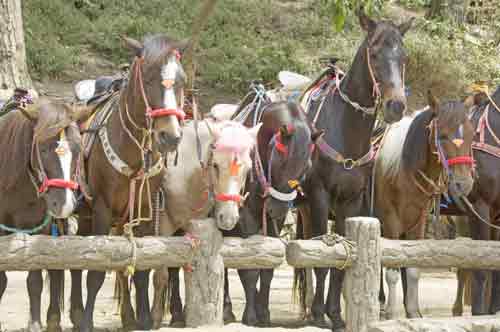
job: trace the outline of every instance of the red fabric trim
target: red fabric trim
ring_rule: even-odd
[[[181,121],[185,119],[186,115],[184,111],[180,109],[174,109],[158,108],[160,109],[148,110],[146,113],[147,117],[154,118],[166,116],[172,116],[172,115],[177,117],[179,121]]]
[[[281,140],[281,136],[279,132],[276,136],[275,143],[275,148],[281,153],[285,155],[288,155],[288,150],[287,146],[282,143]]]
[[[48,179],[46,178],[42,184],[39,189],[39,192],[42,193],[46,192],[50,187],[65,189],[77,190],[79,187],[78,183],[77,183],[73,181],[68,181],[61,179]]]
[[[458,157],[452,158],[447,161],[449,166],[458,165],[463,164],[472,165],[474,164],[474,160],[472,157],[468,156],[460,156]]]
[[[225,202],[232,201],[238,203],[242,200],[242,197],[239,195],[220,194],[219,194],[217,194],[216,193],[215,198],[217,201]]]

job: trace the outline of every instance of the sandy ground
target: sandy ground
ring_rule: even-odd
[[[423,272],[420,286],[420,300],[422,312],[426,317],[442,317],[451,316],[451,309],[455,294],[456,286],[456,281],[454,273],[448,272]],[[276,271],[272,286],[271,299],[271,317],[273,321],[273,328],[258,330],[263,332],[268,331],[283,331],[294,330],[298,327],[303,327],[304,323],[300,319],[299,311],[291,302],[291,289],[293,272],[291,268],[285,266]],[[26,273],[18,272],[9,272],[8,276],[9,280],[6,292],[0,306],[0,320],[3,331],[22,331],[27,325],[29,314],[28,298],[26,288]],[[94,319],[96,331],[118,331],[120,327],[120,321],[113,298],[114,277],[109,273],[97,300]],[[236,271],[230,271],[230,284],[234,310],[238,319],[240,319],[244,308],[244,294]],[[71,327],[68,311],[69,307],[69,273],[66,273],[66,306],[63,321],[64,332],[71,332]],[[250,329],[238,323],[233,323],[222,328],[204,328],[203,331],[245,331]],[[45,317],[48,299],[47,286],[44,287],[42,318]],[[309,332],[322,330],[318,328],[308,327],[300,331]],[[168,317],[162,330],[174,332],[175,330],[167,327]],[[398,301],[402,304],[402,294],[398,286]],[[403,309],[401,304],[399,314],[403,318]],[[466,308],[466,313],[470,314],[470,308]],[[186,332],[190,329],[182,329]]]

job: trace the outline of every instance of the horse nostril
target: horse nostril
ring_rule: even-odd
[[[386,104],[386,108],[398,114],[402,114],[405,108],[405,104],[401,101],[397,100],[389,100]]]

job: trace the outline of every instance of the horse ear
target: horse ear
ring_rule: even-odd
[[[121,36],[122,41],[125,43],[125,44],[135,55],[140,56],[143,50],[143,47],[142,43],[132,38],[127,37],[125,36]]]
[[[361,28],[370,34],[374,32],[376,28],[377,24],[377,23],[366,15],[364,11],[364,8],[362,6],[356,11],[356,15],[358,16]]]
[[[191,41],[189,40],[191,39],[183,39],[176,44],[176,48],[179,52],[181,56],[184,55],[184,54],[190,46]]]
[[[401,23],[398,27],[399,30],[402,36],[404,36],[409,29],[411,28],[414,21],[415,17],[411,17],[408,21]]]
[[[248,130],[249,135],[251,136],[255,143],[257,140],[257,136],[260,129],[262,125],[262,122],[249,129]]]
[[[316,142],[325,132],[325,130],[323,129],[319,130],[317,130],[311,134],[311,138],[313,142]]]
[[[437,115],[439,111],[439,101],[433,94],[431,90],[428,90],[427,97],[429,106],[432,112]]]

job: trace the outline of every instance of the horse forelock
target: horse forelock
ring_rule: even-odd
[[[169,58],[173,53],[177,49],[182,46],[180,42],[176,40],[165,35],[154,35],[145,37],[143,45],[144,45],[143,52],[144,61],[146,65],[155,66],[161,66],[167,63]]]
[[[38,118],[34,130],[34,136],[37,141],[43,142],[58,135],[64,129],[70,125],[73,121],[71,118],[70,112],[68,108],[65,104],[47,101],[34,106],[38,108]]]
[[[247,128],[239,123],[232,121],[223,121],[220,126],[217,139],[215,143],[216,151],[222,151],[231,152],[236,154],[240,157],[244,157],[245,155],[249,154],[250,150],[255,144],[255,140],[250,134]]]

